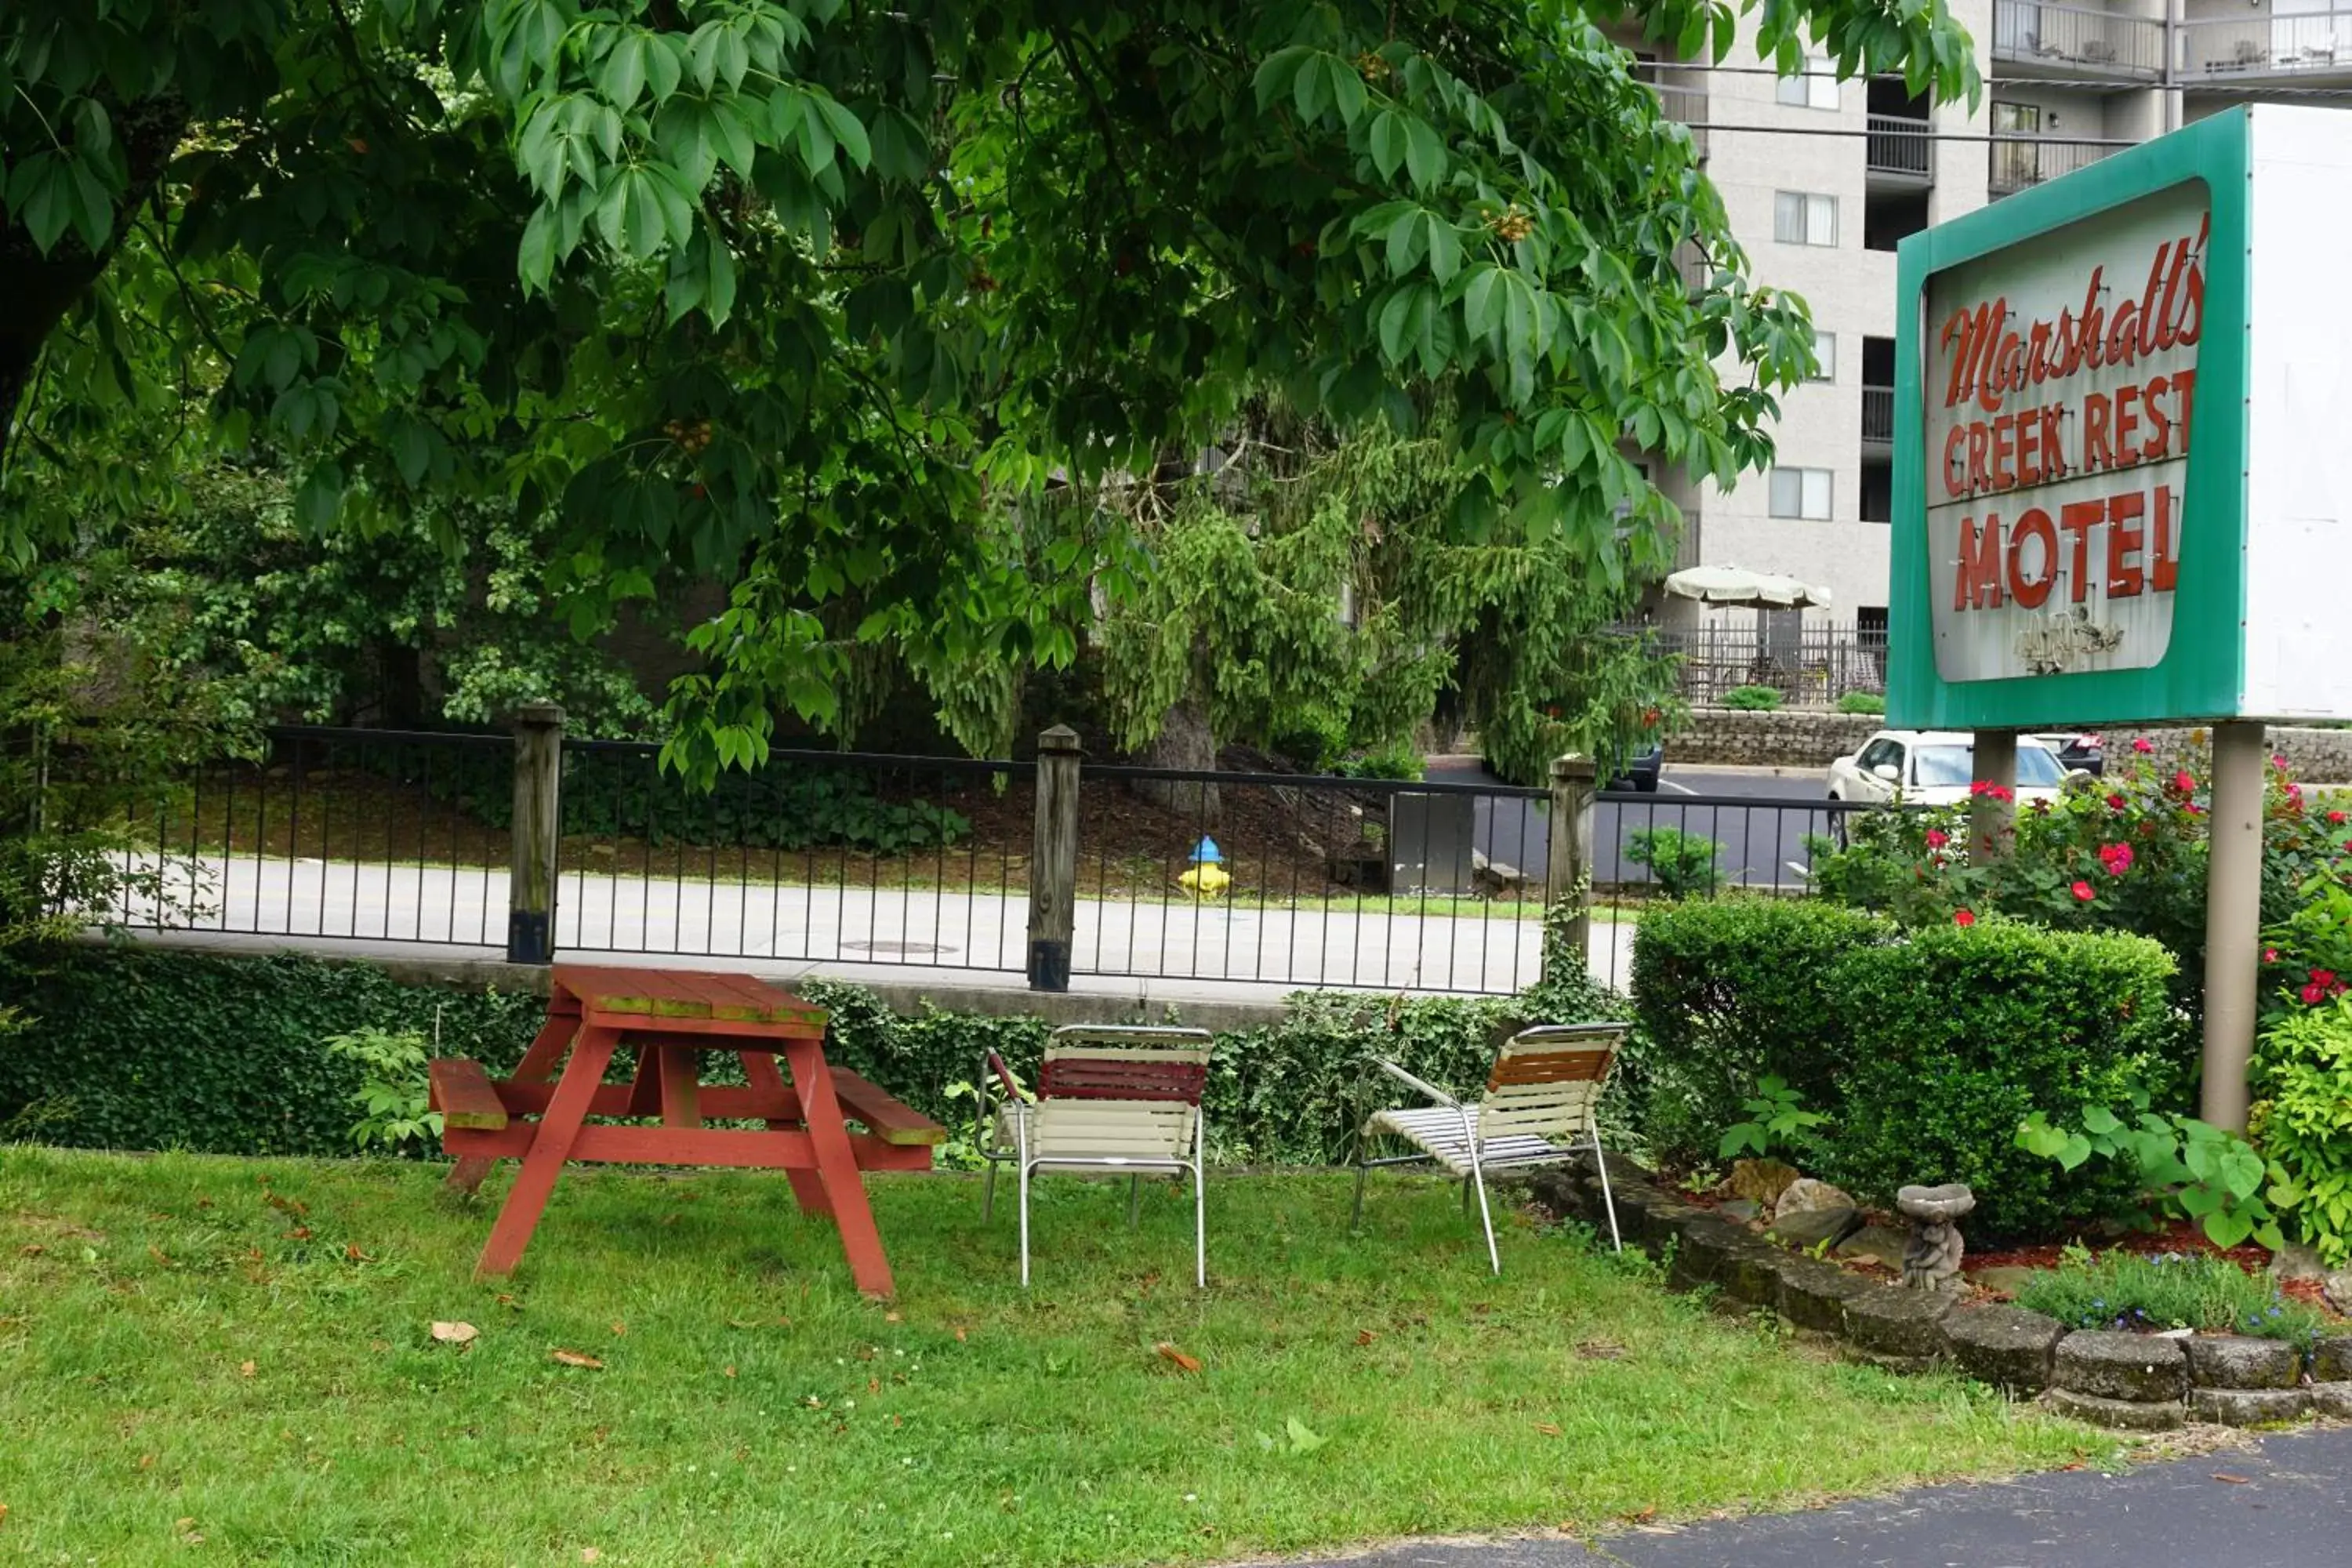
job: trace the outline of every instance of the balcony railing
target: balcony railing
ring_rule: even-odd
[[[2162,74],[2166,44],[2162,22],[2095,8],[2033,3],[2030,0],[1995,0],[1993,53],[1996,58],[2017,63],[2065,68],[2072,71],[2153,80]]]
[[[2188,84],[2203,78],[2259,74],[2300,74],[2352,69],[2352,5],[2294,15],[2254,15],[2180,22],[2180,79]]]
[[[1899,175],[1923,183],[1933,177],[1933,129],[1928,121],[1913,118],[1874,114],[1868,117],[1865,142],[1866,169],[1874,174]]]
[[[1997,137],[1990,144],[1989,194],[1998,199],[2095,163],[2118,149],[2114,145],[2101,142],[2070,142],[2035,137]]]
[[[1865,385],[1863,390],[1861,441],[1866,446],[1886,447],[1893,444],[1895,431],[1895,391],[1893,387]]]

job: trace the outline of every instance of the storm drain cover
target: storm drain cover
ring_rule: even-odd
[[[887,940],[843,941],[840,945],[845,948],[881,954],[906,956],[940,954],[957,951],[951,946],[927,942]]]

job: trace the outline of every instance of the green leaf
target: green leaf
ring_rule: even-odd
[[[1459,238],[1452,226],[1433,213],[1426,215],[1428,256],[1432,272],[1441,285],[1450,282],[1460,268],[1464,253]]]
[[[647,34],[633,28],[625,32],[601,62],[594,79],[599,91],[616,108],[625,110],[635,106],[646,83],[648,56],[655,47]]]
[[[1261,111],[1291,90],[1303,65],[1316,53],[1308,46],[1296,45],[1276,51],[1263,62],[1255,76],[1254,84],[1257,105]]]
[[[1488,263],[1481,263],[1474,268],[1462,295],[1465,327],[1474,337],[1487,337],[1499,331],[1502,321],[1502,300],[1497,289],[1502,275],[1500,269]]]
[[[666,102],[676,91],[683,78],[685,43],[673,34],[651,34],[644,62],[646,77],[656,104]]]
[[[862,170],[871,162],[871,145],[866,128],[856,114],[845,105],[827,96],[813,95],[812,100],[816,112],[822,116],[834,139],[854,164]]]
[[[542,204],[534,210],[525,227],[519,247],[518,272],[527,292],[543,291],[551,281],[558,258],[556,240],[558,226],[554,209]]]
[[[332,461],[322,461],[311,468],[296,492],[293,512],[298,525],[315,535],[326,532],[337,521],[345,484],[340,466]]]
[[[1408,140],[1406,127],[1398,114],[1391,110],[1383,110],[1373,121],[1369,130],[1368,143],[1374,164],[1383,180],[1391,180],[1405,160]]]
[[[1449,157],[1434,127],[1416,117],[1406,121],[1407,145],[1406,166],[1414,187],[1424,193],[1433,190],[1444,176]]]
[[[1343,128],[1352,127],[1364,112],[1368,97],[1365,83],[1360,71],[1348,62],[1334,57],[1327,57],[1326,68],[1332,100],[1339,112]]]
[[[597,226],[606,244],[621,255],[642,259],[658,254],[668,230],[659,185],[646,165],[616,167],[604,188],[596,214]]]
[[[430,430],[420,418],[404,417],[394,426],[387,441],[396,468],[404,483],[413,486],[422,483],[429,470],[432,449]]]
[[[1400,214],[1391,225],[1386,235],[1386,262],[1391,277],[1401,279],[1413,270],[1423,254],[1427,239],[1422,214],[1418,209],[1409,209]]]
[[[2068,1135],[2055,1156],[2063,1170],[2071,1172],[2078,1168],[2087,1161],[2092,1152],[2089,1140],[2077,1131]]]
[[[1318,50],[1297,71],[1292,85],[1293,103],[1301,121],[1311,124],[1318,119],[1322,109],[1328,102],[1329,79],[1324,68],[1326,57]]]
[[[2086,1107],[2083,1114],[2083,1123],[2085,1130],[2092,1133],[2101,1135],[2110,1134],[2121,1129],[2123,1124],[2111,1111],[2102,1107]]]
[[[933,154],[922,129],[908,115],[898,109],[886,109],[876,115],[870,128],[873,161],[876,171],[886,178],[910,184],[921,183],[934,173]]]
[[[1313,1432],[1295,1414],[1286,1419],[1286,1429],[1289,1441],[1289,1449],[1292,1454],[1301,1456],[1313,1453],[1327,1445],[1328,1437]]]

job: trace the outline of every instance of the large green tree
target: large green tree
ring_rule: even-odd
[[[1076,545],[1046,582],[996,544],[1048,486],[1141,473],[1207,444],[1259,395],[1339,430],[1381,419],[1428,442],[1451,472],[1449,528],[1462,543],[1549,540],[1604,583],[1662,565],[1673,512],[1621,451],[1628,440],[1723,482],[1767,459],[1773,391],[1801,374],[1811,349],[1801,304],[1752,289],[1692,149],[1586,8],[1546,0],[14,0],[0,10],[5,221],[0,221],[0,552],[23,571],[167,489],[190,441],[268,447],[296,467],[295,517],[311,531],[379,531],[456,498],[506,501],[549,525],[545,590],[583,632],[692,574],[724,580],[732,602],[693,634],[710,671],[680,689],[678,758],[700,769],[757,758],[779,705],[829,713],[862,643],[887,645],[914,669],[970,669],[975,656],[1055,657],[1086,570]],[[1759,37],[1790,67],[1808,36],[1848,70],[1901,70],[1916,89],[1974,91],[1969,46],[1939,0],[1761,0]],[[1706,0],[1636,0],[1631,19],[1685,53],[1728,48],[1734,11]],[[1674,258],[1690,246],[1717,264],[1694,292]]]

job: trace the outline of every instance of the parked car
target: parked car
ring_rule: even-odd
[[[1609,782],[1607,787],[1612,791],[1638,791],[1643,793],[1654,793],[1659,789],[1663,763],[1663,744],[1654,743],[1645,751],[1634,753],[1628,760],[1625,772]]]
[[[2075,731],[2041,733],[2030,737],[2051,746],[2062,766],[2070,772],[2083,772],[2096,777],[2104,774],[2104,741],[2100,734]]]
[[[1829,766],[1829,799],[1874,805],[1900,797],[1906,805],[1948,805],[1969,799],[1973,774],[1973,737],[1964,732],[1880,730],[1852,756],[1839,758]],[[2038,737],[2020,736],[2017,751],[2016,790],[2020,802],[2054,798],[2068,774],[2055,750]]]

